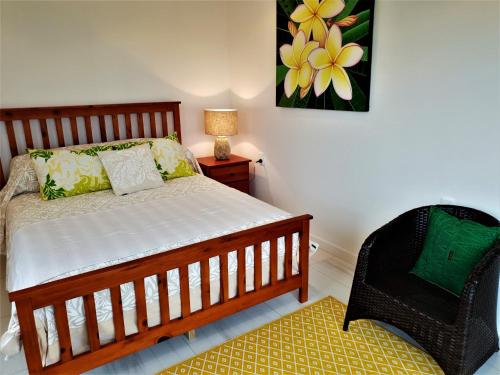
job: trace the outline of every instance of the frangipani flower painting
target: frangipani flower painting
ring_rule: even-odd
[[[374,0],[277,0],[277,59],[276,82],[276,105],[282,107],[310,108],[355,111],[369,111],[369,104]]]

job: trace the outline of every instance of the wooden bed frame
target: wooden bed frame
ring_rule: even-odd
[[[161,340],[181,334],[249,307],[299,288],[299,302],[307,302],[308,296],[309,223],[313,216],[303,215],[186,246],[173,250],[9,293],[9,297],[16,305],[28,369],[31,374],[80,373],[153,345]],[[135,133],[139,138],[149,134],[153,137],[165,136],[174,130],[181,141],[181,130],[179,112],[179,102],[146,103],[7,109],[0,109],[0,121],[5,123],[11,157],[20,154],[21,143],[27,147],[54,147],[95,142],[95,131],[99,134],[99,140],[106,141],[132,138]],[[54,306],[61,358],[59,362],[46,367],[42,365],[33,311],[50,305]],[[83,296],[90,351],[73,356],[65,301]],[[101,346],[98,333],[94,293],[104,289],[110,290],[115,331],[115,341]],[[136,305],[138,333],[125,335],[120,285],[134,282]],[[144,282],[144,278],[157,274],[161,322],[158,326],[148,327]],[[168,291],[166,271],[179,269],[180,283],[181,317],[171,320],[169,314]],[[202,308],[191,313],[189,289],[188,265],[200,262]],[[211,305],[209,263],[211,257],[218,257],[220,262],[220,302]],[[254,273],[254,291],[247,292],[245,286],[245,247],[251,245],[255,248]],[[229,299],[228,253],[237,250],[237,295]],[[270,283],[262,286],[262,253],[261,244],[270,240]],[[299,234],[299,273],[292,276],[292,237],[295,232]],[[278,241],[280,237],[285,237],[284,278],[278,281]],[[5,175],[0,164],[0,188],[6,183]],[[37,130],[43,145],[35,144]],[[172,131],[168,125],[168,117],[173,118]],[[5,169],[9,160],[3,159],[2,163]],[[58,144],[51,143],[52,137]]]

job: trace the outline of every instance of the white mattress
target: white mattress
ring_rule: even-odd
[[[114,196],[111,190],[45,202],[40,200],[38,194],[25,194],[12,199],[7,209],[7,289],[12,291],[180,247],[185,245],[290,217],[290,214],[198,174],[192,177],[180,178],[165,183],[163,187],[120,197]],[[39,309],[35,314],[44,361],[46,365],[56,362],[60,358],[52,308]],[[86,336],[84,331],[85,321],[81,297],[67,302],[68,314],[74,353],[87,350]],[[97,313],[102,343],[113,339],[112,312],[108,290],[95,293]],[[126,329],[127,334],[136,331],[135,320],[135,302],[132,283],[121,286]],[[8,330],[1,339],[0,348],[4,354],[12,354],[19,350],[19,328],[14,310]],[[149,325],[157,324],[158,316],[156,278],[150,277],[145,280]],[[178,271],[168,272],[168,285],[172,319],[179,316],[179,282]],[[189,277],[193,311],[199,308],[199,287],[200,283],[199,264],[189,266]],[[212,286],[212,302],[218,301],[218,284],[219,276],[218,259],[212,258],[210,262],[210,275]],[[246,250],[248,279],[247,290],[253,289],[253,249],[249,246]],[[234,294],[236,286],[234,279],[237,267],[236,253],[229,253],[230,288]],[[263,243],[263,262],[266,268],[269,255],[269,243]],[[284,242],[282,238],[277,243],[280,260],[284,252]],[[298,238],[294,236],[294,253],[297,254]],[[269,278],[264,272],[264,283]],[[280,266],[280,278],[283,273]]]

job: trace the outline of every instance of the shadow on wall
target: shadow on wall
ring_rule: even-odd
[[[102,50],[102,54],[98,57],[107,61],[121,61],[120,65],[114,69],[104,69],[94,66],[96,62],[91,59],[84,70],[72,63],[63,69],[58,80],[48,79],[44,84],[45,90],[56,95],[47,95],[42,98],[30,99],[29,92],[24,98],[22,103],[1,104],[2,107],[102,104],[135,102],[164,101],[181,101],[181,120],[184,144],[192,149],[195,154],[200,155],[210,154],[213,142],[212,137],[205,135],[203,129],[203,108],[213,106],[229,105],[229,99],[230,93],[227,87],[204,84],[203,80],[190,80],[186,77],[188,83],[182,85],[175,72],[168,71],[164,74],[155,74],[145,60],[134,54],[112,43],[108,43],[97,35],[93,35]],[[2,160],[10,160],[10,153],[4,124],[0,122],[0,156]],[[35,147],[42,147],[41,135],[35,130],[34,137]],[[36,90],[39,85],[35,84],[31,87],[25,87],[26,91]],[[51,144],[55,145],[55,134],[50,134]],[[73,83],[69,77],[78,77],[79,82]],[[84,81],[87,93],[81,89]],[[4,171],[8,174],[8,165],[4,165]],[[65,82],[66,86],[62,87],[61,82]]]

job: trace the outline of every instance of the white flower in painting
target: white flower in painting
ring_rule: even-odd
[[[337,25],[332,25],[325,44],[325,48],[317,48],[311,52],[308,59],[313,68],[318,71],[314,80],[314,90],[317,97],[325,92],[331,81],[335,91],[339,97],[345,100],[352,100],[352,88],[349,77],[344,68],[356,65],[361,59],[363,55],[363,50],[357,43],[348,43],[342,47],[342,35],[340,29]]]
[[[344,0],[303,0],[303,4],[299,5],[289,17],[295,22],[300,23],[299,30],[303,30],[308,41],[312,32],[314,40],[320,43],[320,46],[324,46],[328,31],[324,18],[330,18],[336,16],[344,9],[345,5]]]
[[[76,158],[73,157],[69,151],[63,151],[55,153],[46,163],[48,171],[58,186],[63,188],[68,191],[72,190],[74,186],[80,179],[80,175],[77,170]]]

